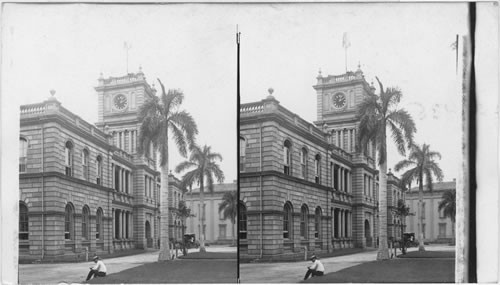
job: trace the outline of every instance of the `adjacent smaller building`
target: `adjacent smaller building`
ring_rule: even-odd
[[[427,185],[424,185],[423,198],[424,207],[423,222],[424,232],[423,230],[424,242],[437,243],[448,243],[452,241],[455,236],[455,231],[454,226],[449,217],[445,217],[443,211],[439,211],[438,208],[439,203],[442,199],[443,193],[449,190],[456,191],[456,180],[454,179],[453,181],[433,183],[433,190],[429,192]],[[415,215],[407,217],[408,221],[407,231],[417,233],[417,227],[420,224],[417,217],[418,193],[418,186],[410,189],[406,194],[406,202],[410,209]]]
[[[236,240],[236,225],[232,224],[230,219],[223,219],[222,213],[219,213],[219,205],[222,203],[224,194],[232,191],[236,191],[236,182],[230,183],[214,184],[214,192],[204,191],[204,207],[202,211],[200,199],[200,188],[194,189],[190,192],[185,194],[184,197],[187,205],[195,216],[187,219],[186,226],[186,233],[195,233],[197,241],[202,234],[201,223],[201,219],[204,219],[203,233],[205,236],[205,242],[209,244],[231,244],[234,236]]]

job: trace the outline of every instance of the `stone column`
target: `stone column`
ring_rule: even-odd
[[[338,234],[339,238],[342,238],[343,237],[342,224],[342,209],[339,208],[338,211],[338,223],[339,229]]]
[[[347,130],[348,138],[348,142],[347,151],[350,152],[352,151],[351,138],[351,129],[349,129]]]
[[[353,132],[353,150],[357,149],[356,148],[356,130],[354,127]]]
[[[128,130],[127,129],[128,137],[128,147],[127,149],[129,153],[133,153],[131,152],[132,148],[132,132]]]
[[[115,210],[113,207],[111,213],[112,213],[112,217],[111,224],[112,222],[111,229],[111,242],[115,237]]]

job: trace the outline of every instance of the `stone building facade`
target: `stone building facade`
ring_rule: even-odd
[[[231,244],[233,241],[233,235],[236,240],[236,224],[233,225],[230,219],[224,219],[222,213],[219,213],[219,205],[222,203],[224,194],[232,191],[236,192],[236,182],[228,183],[214,184],[214,191],[210,192],[206,191],[204,194],[204,211],[201,205],[199,189],[194,189],[189,193],[185,195],[185,200],[187,205],[195,216],[187,219],[186,226],[186,233],[195,233],[197,241],[203,232],[206,243],[213,244]],[[201,219],[204,219],[204,230],[201,229]]]
[[[239,243],[240,257],[277,259],[304,256],[304,251],[322,253],[344,248],[377,246],[378,210],[378,173],[376,169],[374,144],[370,143],[366,150],[357,145],[359,119],[357,115],[357,105],[376,89],[365,81],[362,71],[359,70],[336,76],[331,75],[324,77],[319,73],[316,86],[317,121],[310,123],[281,105],[273,95],[273,89],[264,100],[240,105],[240,182]],[[393,182],[388,181],[390,192],[401,194],[396,177],[392,176]],[[387,226],[389,235],[394,231],[391,223]],[[392,221],[390,210],[387,219]]]
[[[62,106],[54,96],[41,103],[21,106],[19,179],[20,191],[20,220],[19,245],[20,259],[53,260],[67,259],[72,260],[84,258],[88,254],[106,254],[116,251],[140,248],[158,248],[160,220],[159,203],[159,175],[154,158],[141,156],[136,152],[139,123],[137,117],[138,108],[145,100],[156,92],[146,81],[142,71],[121,77],[100,78],[96,88],[99,102],[98,121],[94,126]],[[178,188],[179,182],[172,174],[170,180],[171,195],[181,192]],[[176,229],[172,220],[172,233]]]
[[[424,242],[437,243],[447,243],[452,242],[455,237],[455,226],[449,217],[445,217],[443,211],[439,211],[438,208],[439,203],[442,199],[443,193],[447,191],[456,191],[456,180],[451,181],[434,183],[432,191],[427,190],[427,186],[424,185],[423,199],[424,207],[423,221],[424,235]],[[418,187],[413,187],[406,194],[406,201],[410,208],[410,210],[416,214],[418,207],[417,207],[419,199],[418,194]],[[407,230],[409,232],[417,233],[417,227],[420,223],[416,215],[408,217]]]

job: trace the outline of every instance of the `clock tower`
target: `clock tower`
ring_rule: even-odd
[[[358,106],[365,96],[374,92],[374,87],[369,85],[366,81],[360,67],[354,72],[346,72],[346,74],[322,76],[321,71],[317,77],[317,83],[312,87],[316,90],[317,102],[317,117],[316,126],[331,134],[331,143],[341,148],[348,153],[352,153],[356,152],[356,139],[359,122],[359,118],[357,114]]]
[[[138,119],[139,107],[149,98],[155,95],[156,90],[148,84],[142,70],[137,73],[130,73],[121,77],[115,77],[103,78],[101,74],[98,85],[95,89],[98,93],[98,122],[95,124],[102,130],[113,135],[113,142],[115,146],[130,154],[135,154],[136,152],[139,124]]]

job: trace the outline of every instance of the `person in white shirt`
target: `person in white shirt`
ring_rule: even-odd
[[[308,266],[308,270],[305,275],[304,280],[307,280],[311,274],[313,276],[311,277],[318,276],[323,276],[324,274],[324,267],[321,261],[320,262],[314,254],[311,258],[311,261],[314,263],[310,266]]]
[[[90,280],[93,276],[98,277],[105,277],[106,275],[107,270],[106,267],[103,262],[98,256],[94,256],[94,258],[93,259],[96,264],[94,267],[90,267],[90,271],[87,277],[86,281]]]

